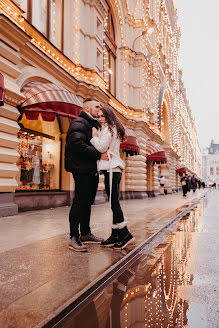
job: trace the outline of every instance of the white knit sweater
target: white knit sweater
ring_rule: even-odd
[[[90,141],[93,146],[100,152],[103,153],[107,151],[109,159],[109,161],[104,160],[100,159],[97,164],[98,168],[98,171],[104,170],[108,170],[113,169],[118,167],[123,170],[125,166],[125,165],[121,158],[120,157],[120,140],[117,135],[117,131],[115,127],[112,128],[113,132],[113,136],[111,133],[107,124],[103,125],[98,131],[98,135],[97,137],[93,137]]]

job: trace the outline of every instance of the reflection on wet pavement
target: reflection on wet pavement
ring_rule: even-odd
[[[188,270],[188,263],[193,245],[194,239],[194,233],[200,230],[200,223],[199,219],[203,212],[203,205],[201,204],[182,218],[179,222],[175,231],[167,237],[165,241],[156,246],[152,253],[142,252],[138,259],[132,266],[127,269],[115,280],[103,290],[80,312],[68,318],[61,324],[57,327],[73,327],[117,328],[146,327],[155,328],[185,327],[188,321],[187,314],[189,307],[189,302],[181,296],[181,289],[192,284],[194,277],[192,273]]]
[[[162,229],[172,221],[177,214],[190,206],[206,193],[201,191],[196,195],[190,195],[185,201],[181,194],[169,195],[160,199],[144,200],[125,200],[122,204],[128,226],[135,237],[135,242],[129,245],[125,250],[118,252],[111,249],[100,248],[99,245],[89,245],[89,252],[82,255],[68,250],[68,245],[67,208],[61,208],[21,214],[15,217],[4,218],[0,223],[1,236],[0,247],[0,260],[1,264],[0,277],[0,327],[14,327],[18,328],[41,327],[55,319],[57,315],[61,316],[69,304],[75,304],[81,296],[89,294],[90,290],[96,289],[101,280],[105,278],[108,271],[118,270],[119,262],[126,263],[146,240]],[[110,212],[106,204],[95,206],[92,210],[92,214],[95,219],[92,224],[92,231],[99,236],[108,237],[110,230]],[[84,324],[75,327],[84,328]],[[150,245],[154,243],[150,240]],[[64,221],[66,224],[63,229]]]

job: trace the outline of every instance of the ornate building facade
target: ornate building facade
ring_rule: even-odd
[[[202,157],[203,179],[205,182],[207,186],[212,186],[215,182],[216,186],[214,187],[218,188],[219,186],[219,144],[217,144],[212,140],[209,148],[203,149],[202,153]]]
[[[1,87],[4,105],[0,107],[0,168],[1,216],[16,213],[18,209],[40,208],[67,204],[74,188],[71,175],[65,171],[63,165],[65,138],[69,124],[68,117],[76,117],[83,99],[90,96],[95,97],[104,105],[113,108],[126,127],[128,136],[127,142],[121,146],[121,155],[127,163],[121,185],[121,194],[123,198],[145,197],[159,194],[159,176],[166,176],[166,188],[170,193],[179,189],[179,170],[184,167],[189,174],[195,174],[201,178],[201,153],[194,120],[191,113],[178,64],[178,53],[180,37],[180,30],[177,24],[177,11],[172,0],[46,0],[37,2],[32,0],[2,0],[0,4],[0,70],[2,74]],[[69,115],[69,105],[65,113],[60,113],[60,102],[71,103],[73,115]],[[100,192],[103,188],[102,182],[98,185]],[[34,201],[36,194],[38,202]]]

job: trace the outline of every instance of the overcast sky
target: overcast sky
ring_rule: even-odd
[[[179,18],[178,23],[181,29],[181,40],[179,65],[183,72],[183,78],[185,86],[187,90],[187,95],[194,118],[195,118],[201,147],[208,147],[212,138],[217,143],[219,143],[219,106],[218,102],[219,98],[219,13],[219,0],[186,0],[174,0],[178,13]]]

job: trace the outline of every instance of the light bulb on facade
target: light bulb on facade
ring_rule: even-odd
[[[151,35],[153,33],[154,29],[153,27],[150,27],[147,31],[148,34]]]

